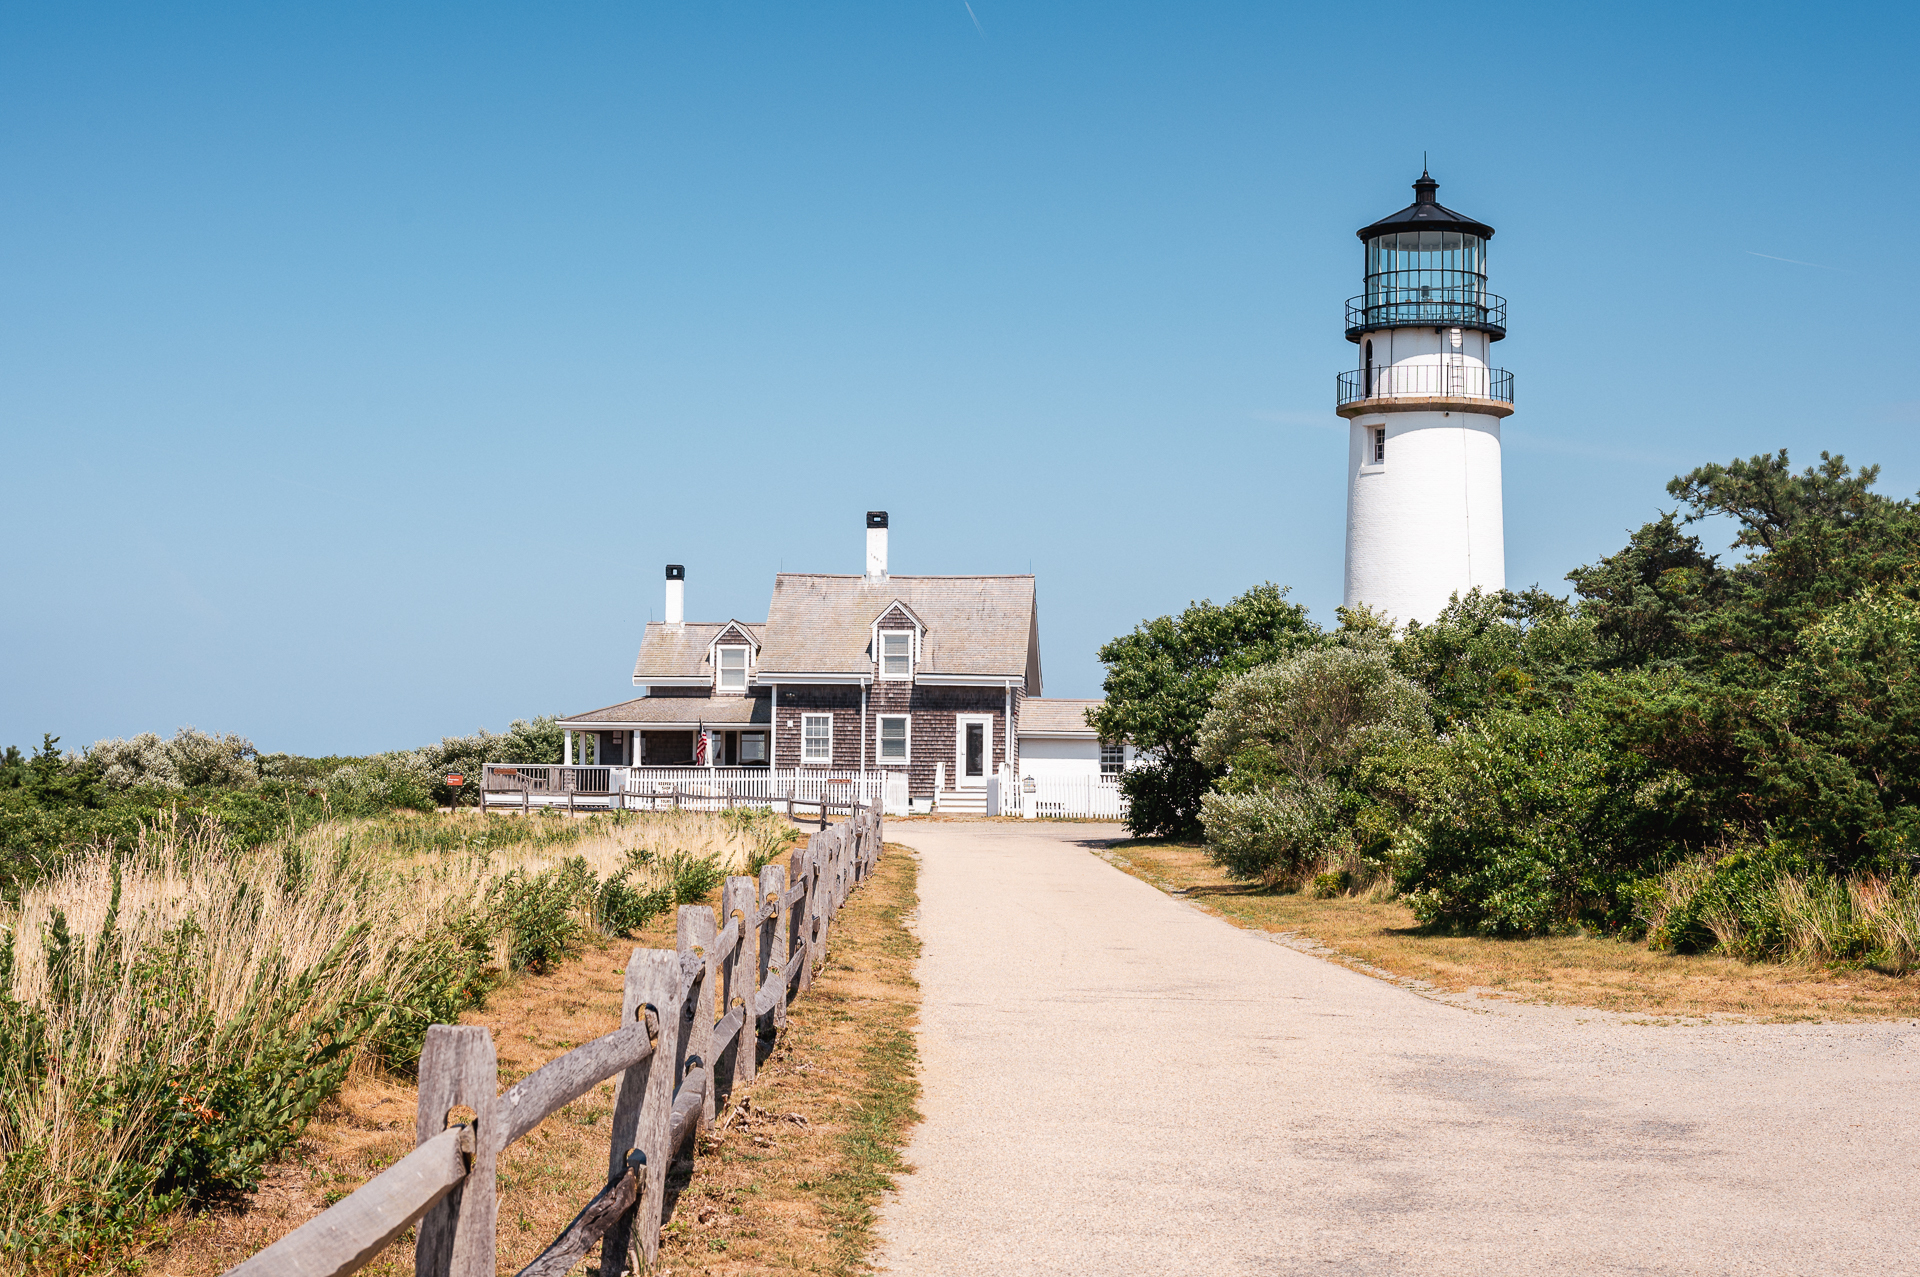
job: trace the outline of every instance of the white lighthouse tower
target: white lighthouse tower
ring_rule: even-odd
[[[1337,412],[1350,423],[1345,602],[1368,605],[1401,623],[1432,620],[1456,592],[1505,587],[1501,463],[1501,420],[1513,412],[1512,374],[1491,366],[1491,344],[1505,337],[1505,300],[1487,291],[1486,247],[1495,230],[1436,203],[1437,183],[1423,170],[1412,205],[1359,231],[1366,255],[1365,293],[1348,301],[1346,337],[1358,347],[1358,367],[1339,376]]]

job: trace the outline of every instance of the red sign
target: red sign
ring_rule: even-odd
[[[445,782],[448,786],[457,788],[464,784],[464,778],[463,774],[455,773],[446,775]]]

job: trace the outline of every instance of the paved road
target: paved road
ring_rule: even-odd
[[[1461,1010],[1323,962],[1201,914],[1105,864],[1087,849],[1114,827],[901,822],[888,833],[921,853],[924,1116],[907,1156],[918,1169],[884,1207],[882,1266],[901,1276],[983,1274],[1748,1274],[1920,1273],[1920,1026],[1899,1025],[1652,1027],[1546,1009]]]

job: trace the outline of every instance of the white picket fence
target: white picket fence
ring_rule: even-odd
[[[1022,777],[1017,785],[1010,786],[1012,802],[1002,799],[1002,810],[1007,814],[1018,814],[1027,818],[1123,820],[1127,811],[1127,800],[1115,776],[1058,777],[1030,774]]]
[[[637,767],[487,763],[483,768],[480,798],[487,809],[561,807],[574,811],[627,810],[714,810],[742,806],[770,807],[785,804],[789,799],[807,804],[855,802],[873,808],[882,802],[886,773],[816,769],[749,767]]]

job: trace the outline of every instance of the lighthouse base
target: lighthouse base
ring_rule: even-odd
[[[1433,620],[1453,596],[1477,588],[1488,591],[1505,588],[1500,417],[1488,412],[1399,410],[1351,416],[1345,590],[1347,606],[1367,605],[1400,623]]]

